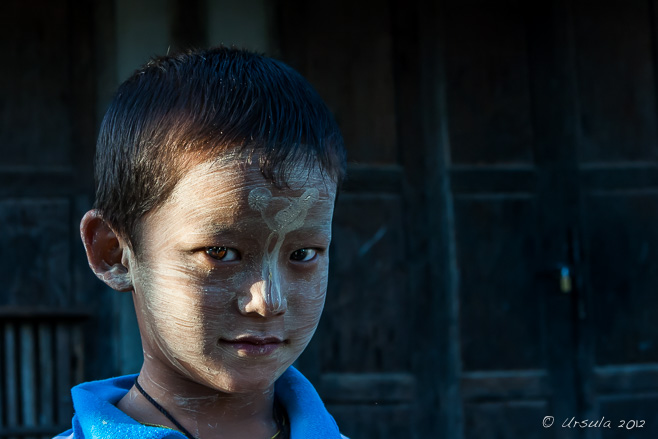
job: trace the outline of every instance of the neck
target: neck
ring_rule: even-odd
[[[274,385],[265,390],[242,393],[230,393],[220,391],[196,382],[175,371],[161,367],[153,361],[145,361],[140,373],[139,382],[143,389],[180,424],[198,439],[243,438],[271,438],[279,429],[274,417]],[[175,429],[175,425],[151,403],[133,386],[116,406],[139,422],[166,426]]]

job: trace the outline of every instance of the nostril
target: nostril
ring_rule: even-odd
[[[277,285],[263,280],[259,280],[251,285],[247,293],[238,297],[238,307],[241,314],[246,315],[259,315],[263,317],[268,317],[280,315],[286,312],[287,306],[287,301],[281,294]]]
[[[276,315],[284,315],[287,310],[287,302],[284,298],[279,301],[277,308],[272,311]]]

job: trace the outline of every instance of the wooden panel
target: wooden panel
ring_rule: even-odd
[[[623,393],[646,393],[647,391],[658,392],[658,364],[642,364],[638,365],[610,366],[598,367],[594,368],[594,389],[600,394]]]
[[[535,193],[537,186],[537,176],[534,168],[529,166],[523,167],[501,167],[479,166],[453,166],[450,173],[451,179],[451,189],[454,194],[483,194],[506,193]]]
[[[38,200],[23,199],[25,200],[0,200],[0,262],[0,276],[3,280],[2,304],[40,306],[44,308],[67,304],[70,292],[70,244],[69,203],[66,199]]]
[[[594,0],[579,0],[574,2],[574,32],[575,36],[581,131],[579,150],[580,160],[584,162],[633,161],[658,159],[656,123],[656,95],[650,2],[643,0],[617,0],[601,2]]]
[[[392,164],[397,163],[394,84],[393,80],[392,49],[388,3],[373,0],[356,2],[347,0],[328,2],[297,1],[281,2],[281,43],[287,56],[285,60],[299,70],[315,87],[334,113],[345,138],[350,160],[363,163]]]
[[[327,404],[327,409],[335,418],[343,434],[351,438],[362,438],[395,439],[404,438],[417,439],[413,429],[414,422],[413,413],[413,406],[409,405],[345,405]]]
[[[580,179],[584,187],[593,190],[641,190],[648,187],[658,187],[658,163],[654,164],[644,162],[631,167],[627,163],[621,164],[610,163],[605,166],[581,166]]]
[[[589,280],[591,284],[591,314],[597,332],[595,342],[595,362],[599,365],[658,362],[658,328],[655,324],[655,311],[658,307],[658,297],[655,292],[658,279],[658,191],[643,191],[639,192],[619,192],[599,193],[586,198],[585,211],[588,234],[586,242],[590,259]]]
[[[70,116],[70,108],[73,92],[69,80],[70,76],[68,51],[69,43],[68,0],[30,2],[30,7],[23,7],[20,2],[0,2],[0,14],[3,18],[3,24],[0,28],[0,42],[6,61],[0,71],[0,93],[3,97],[0,107],[0,146],[3,152],[0,162],[0,166],[31,166],[54,167],[68,166],[71,160],[70,147],[72,139]]]
[[[492,372],[466,372],[462,374],[461,385],[463,399],[470,402],[477,401],[507,400],[522,399],[540,399],[548,396],[548,379],[546,371],[540,370],[516,370],[514,371]]]
[[[542,427],[542,419],[549,414],[548,405],[544,400],[530,400],[526,401],[514,401],[479,403],[464,403],[464,439],[495,439],[544,438],[563,437],[559,435],[554,436],[555,432],[552,430],[560,427],[555,425],[551,429]]]
[[[344,373],[327,373],[322,375],[318,392],[326,404],[335,403],[348,403],[389,404],[412,403],[416,395],[416,380],[413,375],[406,373],[381,373],[377,374],[369,373],[354,374]]]
[[[400,346],[408,345],[410,338],[408,318],[410,307],[418,304],[405,293],[404,266],[411,261],[405,259],[405,242],[402,234],[403,226],[403,204],[399,196],[382,194],[354,194],[346,193],[341,195],[337,203],[334,221],[333,241],[331,247],[330,281],[325,310],[316,339],[325,343],[319,363],[324,371],[359,372],[382,372],[405,371],[409,366],[410,356],[400,354]]]
[[[460,316],[463,370],[533,369],[543,367],[541,330],[542,326],[541,301],[534,288],[537,258],[534,226],[536,211],[534,199],[527,197],[512,198],[506,197],[472,197],[460,196],[455,198],[455,211],[457,258],[460,272],[461,308]]]
[[[451,162],[457,164],[533,163],[533,138],[530,87],[528,72],[528,59],[524,10],[528,3],[521,0],[509,0],[495,3],[484,0],[448,1],[445,7],[446,21],[446,87],[447,93]]]

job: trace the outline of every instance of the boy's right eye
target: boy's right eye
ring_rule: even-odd
[[[228,262],[233,261],[240,260],[240,256],[237,250],[231,248],[225,247],[208,247],[206,250],[206,254],[212,258],[224,262]]]

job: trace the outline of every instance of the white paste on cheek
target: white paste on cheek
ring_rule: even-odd
[[[272,312],[277,313],[286,307],[281,292],[281,280],[278,261],[280,256],[280,251],[285,239],[286,234],[303,226],[306,217],[310,208],[319,198],[319,191],[315,188],[308,188],[299,198],[273,197],[270,191],[265,188],[257,188],[250,191],[248,201],[251,208],[259,212],[271,231],[266,241],[263,253],[262,268],[262,285],[261,294],[267,306]],[[272,217],[267,214],[267,208],[273,201],[280,201],[287,202],[287,206],[280,210]]]

